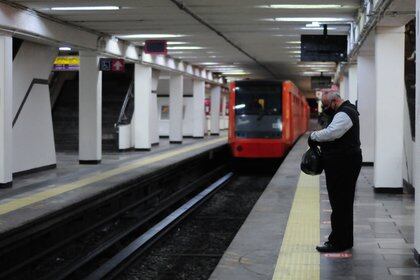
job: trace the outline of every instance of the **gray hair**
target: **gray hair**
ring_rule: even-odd
[[[325,94],[327,98],[328,101],[330,102],[334,100],[341,99],[340,93],[336,91],[330,91]]]

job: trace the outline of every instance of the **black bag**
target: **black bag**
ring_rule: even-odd
[[[314,146],[315,147],[310,147],[310,149],[306,151],[302,157],[301,165],[301,169],[305,174],[312,175],[318,175],[322,173],[323,169],[321,155],[320,151],[318,147]]]

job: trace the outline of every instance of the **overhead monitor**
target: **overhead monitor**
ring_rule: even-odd
[[[313,90],[331,88],[332,84],[332,77],[330,76],[312,76],[311,79],[311,86]]]
[[[331,61],[336,62],[347,61],[347,35],[301,35],[301,61],[319,61],[324,62]]]
[[[147,40],[144,45],[144,52],[148,54],[157,55],[166,55],[167,53],[167,41],[163,40]]]

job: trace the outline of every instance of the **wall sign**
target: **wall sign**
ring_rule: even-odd
[[[57,56],[55,60],[53,66],[53,71],[78,71],[79,69],[80,64],[80,60],[78,56]]]
[[[124,59],[119,59],[105,58],[101,58],[100,61],[99,69],[100,71],[109,72],[125,72],[125,63]]]

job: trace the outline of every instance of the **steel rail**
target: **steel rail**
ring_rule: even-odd
[[[85,280],[108,279],[115,278],[122,270],[132,263],[139,254],[149,247],[155,242],[200,205],[209,199],[211,196],[217,190],[227,183],[233,176],[232,171],[222,177],[188,201],[146,232],[137,238],[101,266],[86,277]]]

